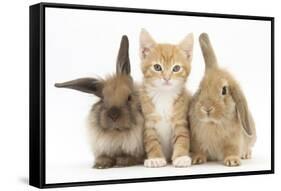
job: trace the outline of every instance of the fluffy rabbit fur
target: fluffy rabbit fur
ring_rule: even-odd
[[[143,129],[144,121],[140,107],[138,95],[133,80],[130,75],[130,65],[128,49],[129,45],[128,38],[123,35],[117,60],[116,74],[104,80],[92,78],[82,78],[62,83],[57,83],[55,87],[69,88],[96,95],[100,100],[92,106],[89,116],[88,124],[91,144],[95,158],[94,168],[109,168],[115,166],[128,166],[143,163],[143,157],[144,153],[143,144]]]
[[[254,122],[248,107],[246,99],[238,84],[232,76],[226,71],[219,68],[217,64],[217,60],[207,33],[202,33],[199,38],[201,48],[205,62],[205,75],[202,80],[199,88],[192,99],[189,110],[189,116],[191,132],[191,141],[192,163],[197,164],[203,163],[209,160],[222,160],[226,166],[237,166],[241,163],[240,159],[247,159],[251,157],[251,150],[256,140],[256,132]]]

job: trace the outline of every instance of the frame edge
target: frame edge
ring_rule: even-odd
[[[214,18],[238,19],[255,20],[270,21],[274,18],[273,17],[267,16],[245,15],[241,14],[225,14],[219,13],[203,12],[183,11],[158,9],[138,8],[130,7],[126,7],[104,6],[93,5],[83,4],[77,4],[61,3],[41,2],[40,4],[44,6],[44,7],[57,8],[79,9],[90,10],[114,11],[123,12],[141,13],[158,14],[185,16],[209,17]]]
[[[271,17],[271,89],[272,87],[271,92],[271,170],[274,175],[275,171],[275,17]]]
[[[34,186],[38,188],[43,188],[44,182],[45,182],[44,177],[42,158],[42,137],[41,114],[42,109],[41,104],[41,91],[40,91],[41,66],[42,62],[41,61],[42,53],[41,55],[42,41],[42,32],[41,28],[42,20],[42,4],[40,3],[29,7],[29,63],[30,67],[29,72],[29,109],[29,185]]]

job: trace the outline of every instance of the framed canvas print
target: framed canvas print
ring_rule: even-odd
[[[42,188],[153,181],[232,176],[253,175],[274,173],[274,18],[270,17],[187,12],[175,11],[45,3],[30,6],[30,185]]]

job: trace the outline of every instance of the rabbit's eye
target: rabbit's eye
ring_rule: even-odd
[[[173,72],[179,72],[181,68],[181,66],[177,65],[176,64],[173,68]]]
[[[162,68],[160,64],[156,64],[153,66],[155,71],[162,71]]]
[[[130,95],[129,94],[127,101],[130,102],[132,100],[132,96]]]
[[[225,86],[223,86],[222,91],[222,95],[226,95],[227,93],[227,87]]]

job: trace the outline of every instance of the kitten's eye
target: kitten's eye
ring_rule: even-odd
[[[160,64],[155,64],[154,66],[154,70],[157,71],[162,71],[162,68]]]
[[[176,64],[173,68],[173,72],[178,72],[181,68],[181,66],[177,65]]]
[[[226,95],[227,93],[227,88],[228,87],[224,86],[222,88],[222,95]]]

